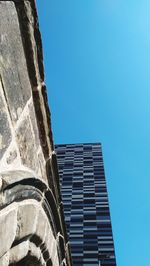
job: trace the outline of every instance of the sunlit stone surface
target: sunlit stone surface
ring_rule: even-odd
[[[0,1],[0,238],[1,242],[0,247],[0,266],[15,265],[55,265],[71,265],[70,253],[66,235],[59,185],[56,157],[54,151],[50,121],[50,114],[47,101],[46,88],[44,82],[43,60],[40,34],[38,26],[37,13],[34,1],[23,0],[5,1]]]

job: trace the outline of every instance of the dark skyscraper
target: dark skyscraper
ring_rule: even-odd
[[[59,169],[61,189],[64,207],[65,217],[69,239],[71,243],[71,247],[73,263],[74,266],[116,266],[113,238],[111,224],[109,206],[107,190],[103,162],[102,151],[101,144],[97,143],[91,144],[80,144],[58,145],[55,147],[57,155]]]

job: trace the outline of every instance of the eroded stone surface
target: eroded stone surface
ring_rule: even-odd
[[[37,152],[39,163],[40,169],[39,169],[40,171],[39,176],[41,174],[44,180],[47,181],[46,167],[46,163],[41,149],[39,149],[38,154]]]
[[[11,249],[8,254],[9,256],[9,262],[11,263],[15,263],[16,261],[20,261],[22,259],[28,254],[29,248],[29,241],[22,241],[22,242],[12,248]]]
[[[30,203],[30,200],[29,203],[26,204],[22,206],[19,206],[18,210],[17,219],[17,238],[20,239],[28,235],[31,235],[35,233],[36,232],[36,228],[38,213],[39,210],[38,205],[33,205],[35,204]]]
[[[44,217],[46,215],[44,215],[42,210],[39,210],[38,217],[37,221],[38,219],[36,230],[36,232],[39,237],[39,238],[43,240],[44,243],[45,241],[45,239],[47,235],[48,230],[49,232],[48,228],[49,230],[48,226],[48,222],[46,218],[45,220]]]
[[[1,242],[0,249],[0,257],[9,250],[14,240],[16,235],[17,223],[17,209],[15,208],[11,210],[8,207],[5,212],[4,210],[0,215],[0,244]]]
[[[0,0],[0,171],[0,242],[0,265],[7,266],[19,261],[27,264],[33,260],[33,265],[54,265],[52,266],[62,265],[61,258],[58,256],[60,247],[57,237],[60,234],[64,235],[63,213],[60,210],[60,196],[59,183],[57,175],[57,164],[50,164],[50,158],[53,152],[54,148],[51,129],[50,116],[44,79],[43,62],[41,40],[38,25],[37,15],[34,0],[27,1],[23,0],[5,1]],[[68,259],[68,266],[72,265],[70,258],[67,253]],[[53,196],[57,206],[53,206],[54,203]],[[66,237],[64,237],[66,246]]]
[[[37,148],[34,141],[34,137],[30,122],[30,119],[28,115],[27,117],[23,117],[25,118],[21,121],[19,128],[16,131],[16,136],[21,158],[23,165],[25,165],[38,172],[39,166],[37,155]]]
[[[2,73],[3,84],[7,91],[5,91],[8,104],[11,114],[12,119],[15,121],[18,119],[27,101],[31,95],[31,87],[28,75],[25,57],[23,48],[22,41],[19,24],[18,22],[18,18],[15,6],[13,1],[0,1],[0,66]]]
[[[9,252],[7,252],[7,253],[3,255],[0,259],[0,265],[3,266],[8,266],[9,264]]]
[[[10,150],[9,156],[7,158],[7,163],[10,164],[17,158],[17,152],[14,148],[11,152]]]
[[[35,111],[33,103],[33,100],[29,105],[29,114],[33,130],[34,134],[35,143],[36,147],[39,147],[40,143],[40,141],[38,129],[36,118]]]
[[[7,106],[5,101],[4,103],[4,96],[3,85],[1,79],[0,80],[0,159],[2,158],[10,143],[12,138],[11,133],[11,131],[9,121],[9,116]]]

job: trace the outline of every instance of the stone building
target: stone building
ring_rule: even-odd
[[[36,8],[34,0],[18,0],[8,1],[0,0],[0,266],[17,265],[15,266],[34,265],[51,265],[55,266],[60,265],[72,265],[69,246],[66,234],[62,203],[60,194],[56,155],[55,155],[50,122],[50,115],[47,100],[46,88],[44,82],[43,57]]]

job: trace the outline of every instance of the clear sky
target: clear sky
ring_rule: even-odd
[[[112,221],[117,261],[117,266],[149,266],[150,244],[150,0],[145,0],[37,0],[43,43],[45,63],[46,81],[50,107],[52,115],[52,123],[55,143],[101,142],[103,146],[105,169],[107,180]]]

